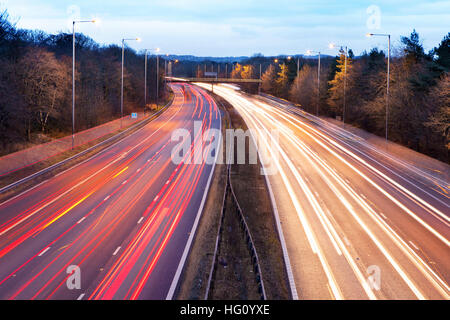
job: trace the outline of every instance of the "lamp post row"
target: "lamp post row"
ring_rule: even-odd
[[[390,76],[390,53],[391,49],[390,40],[391,35],[389,34],[380,34],[368,33],[367,36],[369,37],[376,36],[387,37],[388,39],[388,50],[387,71],[387,82],[386,93],[385,122],[385,136],[386,142],[388,139],[388,125],[389,105],[389,96]]]
[[[389,113],[389,99],[390,77],[390,52],[391,54],[390,46],[391,48],[390,42],[391,34],[381,34],[369,33],[365,35],[369,37],[375,36],[388,37],[388,46],[387,69],[387,75],[386,96],[385,119],[385,140],[388,141],[388,131],[389,125],[388,127]],[[345,125],[345,118],[346,96],[347,69],[348,50],[348,46],[339,46],[344,53],[345,57],[344,66],[344,90],[343,111],[343,115],[342,120]],[[316,112],[318,116],[318,108],[320,101],[320,52],[308,50],[307,54],[314,53],[318,53],[319,58],[318,63],[318,99],[319,99]],[[338,47],[334,44],[330,44],[329,47],[332,48]],[[342,49],[345,48],[345,50]],[[297,65],[297,71],[298,67]],[[297,72],[298,77],[298,71]]]
[[[72,149],[74,148],[74,144],[75,124],[75,24],[78,23],[96,23],[99,21],[95,19],[92,20],[74,20],[73,23],[73,45],[72,52],[73,56],[72,81]]]
[[[74,147],[75,121],[75,23],[96,23],[99,21],[95,19],[91,20],[73,20],[73,50],[72,87],[72,150]],[[388,50],[387,73],[386,105],[385,126],[385,139],[388,140],[388,127],[389,105],[390,68],[390,34],[380,34],[368,33],[367,37],[378,36],[388,37]],[[140,38],[123,38],[122,43],[121,89],[121,115],[120,128],[122,128],[124,91],[124,45],[125,41],[140,41]],[[346,89],[347,75],[347,70],[348,46],[340,46],[342,52],[343,49],[345,55],[344,66],[344,88],[343,111],[342,120],[345,126]],[[317,117],[319,113],[320,95],[320,83],[321,51],[316,51],[308,50],[306,54],[317,53],[318,55],[318,76],[317,80],[318,98],[316,112]],[[153,49],[145,49],[144,102],[144,115],[147,102],[147,51],[154,50],[159,53],[159,48]],[[157,105],[158,103],[159,79],[157,79],[156,88],[157,94],[156,92]],[[159,56],[157,53],[157,69],[156,73],[158,78],[159,68]],[[297,77],[299,74],[299,57],[297,60]],[[336,44],[330,44],[329,48],[335,48]],[[260,78],[261,76],[261,64],[260,66]],[[273,61],[278,62],[278,58]],[[288,60],[292,59],[289,55]],[[166,63],[165,65],[165,71],[167,68]]]
[[[73,40],[72,51],[72,149],[74,149],[75,141],[75,100],[75,96],[76,91],[75,86],[75,72],[76,60],[75,55],[76,51],[75,48],[76,36],[75,27],[76,23],[96,23],[98,22],[97,18],[92,20],[74,20],[72,24],[73,24],[72,33]],[[124,47],[125,41],[140,41],[140,38],[122,38],[122,53],[121,76],[121,113],[120,128],[122,128],[123,114],[124,90]],[[145,90],[144,95],[144,114],[147,100],[147,52],[150,49],[145,49],[145,82],[144,86]],[[157,78],[159,72],[158,67],[159,61],[159,57],[157,54]],[[157,96],[158,94],[158,79],[157,80]],[[159,48],[155,48],[156,52],[159,52]]]
[[[145,58],[144,77],[144,113],[145,115],[145,110],[147,103],[147,62],[148,58],[147,58],[149,50],[150,51],[155,51],[156,55],[160,50],[159,48],[155,48],[153,49],[145,49]],[[157,71],[157,81],[159,80],[158,77],[159,76]],[[158,58],[158,55],[157,56]],[[157,93],[158,95],[158,92]]]

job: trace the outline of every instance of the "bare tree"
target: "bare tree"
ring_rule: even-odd
[[[431,128],[435,132],[439,134],[443,139],[447,151],[450,151],[450,76],[447,72],[429,94],[429,101],[436,110],[430,117],[428,122],[425,125]]]
[[[300,104],[303,108],[309,112],[313,112],[317,106],[318,101],[317,96],[317,73],[312,67],[308,65],[304,65],[302,69],[299,71],[299,75],[295,79],[291,87],[289,94],[290,99],[294,102]]]
[[[50,117],[55,118],[59,118],[60,112],[61,102],[67,93],[69,86],[70,76],[67,66],[58,61],[52,53],[42,48],[29,48],[26,53],[20,58],[16,67],[16,71],[19,81],[19,85],[23,96],[28,107],[27,118],[27,134],[29,141],[31,138],[31,129],[33,121],[37,121],[41,132],[44,133]]]

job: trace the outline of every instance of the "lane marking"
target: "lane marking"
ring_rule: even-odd
[[[102,168],[82,181],[81,181],[74,186],[64,192],[41,207],[37,209],[11,226],[0,232],[0,236],[4,234],[14,228],[39,212],[65,195],[92,178],[121,159],[121,157],[118,157]],[[116,147],[134,135],[143,130],[145,127],[144,125],[143,127],[134,132],[130,135],[123,138],[109,146],[107,148],[75,165],[60,173],[60,174],[68,172],[82,166],[84,164],[104,154],[108,151]],[[0,203],[0,207],[6,205],[6,204],[35,189],[52,179],[48,179],[30,188],[7,200]],[[126,153],[128,153],[142,145],[154,135],[161,130],[164,125],[162,125],[149,136],[142,141]],[[171,120],[179,113],[182,108],[180,107],[164,124],[168,123]],[[156,115],[167,108],[165,107],[155,114]],[[125,132],[135,127],[133,126],[123,131]],[[35,174],[38,174],[47,169],[43,169]],[[72,157],[62,161],[62,162],[71,159],[77,155]],[[109,141],[108,139],[103,142]],[[97,146],[93,146],[93,148]],[[183,100],[184,102],[184,95]]]
[[[371,218],[374,218],[377,223],[385,228],[389,228],[384,221],[383,221],[377,217],[376,216],[375,212],[373,212],[374,216]],[[402,239],[396,234],[391,235],[391,233],[387,232],[388,230],[385,230],[387,234],[394,240],[398,241],[399,240],[402,241]],[[357,172],[361,174],[363,178],[364,178],[369,181],[367,182],[372,182],[371,180],[366,177],[358,171]],[[399,205],[401,204],[397,202],[393,199],[389,197],[389,199],[393,200],[395,204]],[[367,210],[365,206],[362,207],[366,210],[374,211],[372,209],[368,207]],[[410,252],[415,255],[413,256],[419,259],[419,257],[412,251]],[[429,267],[424,264],[424,266],[428,268],[431,273],[432,271]],[[339,157],[344,163],[348,164],[346,161]],[[315,139],[311,136],[314,140],[316,140],[320,145],[321,143]],[[408,285],[411,285],[411,283],[412,282],[408,281]],[[403,206],[401,206],[402,209],[407,209]],[[412,261],[417,264],[412,258],[411,256]],[[441,281],[438,277],[438,279],[442,284],[442,279]],[[353,196],[357,196],[356,192]],[[407,213],[411,214],[411,212],[407,211]],[[348,180],[347,179],[347,184],[349,184]],[[330,152],[334,152],[330,149]],[[336,171],[334,168],[332,171]],[[390,231],[392,232],[393,231],[389,229],[389,232]],[[393,239],[394,235],[396,238],[394,239]],[[352,193],[355,191],[351,190]],[[386,217],[381,213],[382,216]],[[299,127],[299,129],[304,130]],[[425,275],[428,277],[428,274]],[[341,178],[338,179],[342,180]],[[350,188],[349,186],[346,187]],[[387,194],[384,195],[388,196]],[[397,242],[396,243],[400,246]],[[331,141],[330,141],[331,143],[333,142]],[[373,184],[372,184],[372,185],[376,186]],[[379,189],[378,189],[378,190],[382,191]],[[348,189],[347,192],[349,192]],[[350,210],[353,211],[353,209]],[[408,252],[407,252],[408,254],[410,253]],[[358,169],[353,169],[356,170]]]
[[[43,230],[52,224],[66,214],[81,203],[90,196],[93,192],[91,192],[91,193],[84,197],[80,200],[67,209],[62,213],[48,223],[40,229],[41,231]]]
[[[202,214],[203,210],[210,187],[212,178],[215,170],[218,157],[219,153],[217,151],[213,165],[210,171],[203,196],[193,225],[190,234],[179,263],[174,276],[170,287],[165,300],[172,300],[181,275],[183,269],[189,253],[194,236],[196,232],[199,221]],[[219,131],[222,132],[222,122],[220,118],[219,125],[220,123]],[[222,142],[221,135],[219,135],[218,145],[221,145]]]
[[[83,293],[76,299],[78,300],[82,300],[82,299],[85,295],[85,293]]]
[[[409,241],[410,244],[418,251],[419,251],[419,248],[411,241]]]
[[[86,217],[83,217],[76,223],[79,224],[83,221],[84,221]]]
[[[112,179],[116,178],[118,176],[128,169],[129,167],[128,166],[126,167],[119,172],[115,175],[114,175]]]
[[[138,224],[140,224],[144,218],[145,217],[141,217],[137,223]]]
[[[343,238],[345,243],[346,243],[347,246],[351,246],[351,244],[347,237],[344,236]]]
[[[118,248],[114,251],[113,256],[114,256],[118,253],[121,248],[121,246],[118,246],[120,247],[116,247]]]
[[[38,256],[41,256],[45,254],[50,248],[51,247],[48,247],[44,249]]]

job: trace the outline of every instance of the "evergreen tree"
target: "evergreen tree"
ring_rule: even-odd
[[[440,65],[445,68],[446,72],[450,70],[450,33],[448,33],[444,38],[438,47],[434,48],[432,52],[435,56],[437,56],[436,62]]]

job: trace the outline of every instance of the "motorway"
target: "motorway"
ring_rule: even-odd
[[[227,100],[236,108],[253,132],[253,138],[258,143],[261,159],[265,163],[266,175],[280,220],[289,262],[288,273],[295,284],[291,287],[295,299],[449,299],[450,263],[450,230],[449,171],[434,175],[397,158],[341,128],[279,101],[242,94],[226,85],[214,86],[214,92]],[[207,90],[211,85],[199,84]]]
[[[215,164],[198,161],[202,150],[214,156],[211,143],[206,143],[195,123],[204,130],[211,128],[221,129],[221,115],[214,101],[201,89],[186,84],[172,84],[174,101],[163,114],[142,128],[92,157],[7,201],[0,204],[0,299],[161,299],[172,298],[205,201]],[[177,128],[191,134],[172,141],[172,134]],[[179,163],[172,161],[172,153],[180,155],[183,160]],[[186,155],[181,150],[191,150]]]

